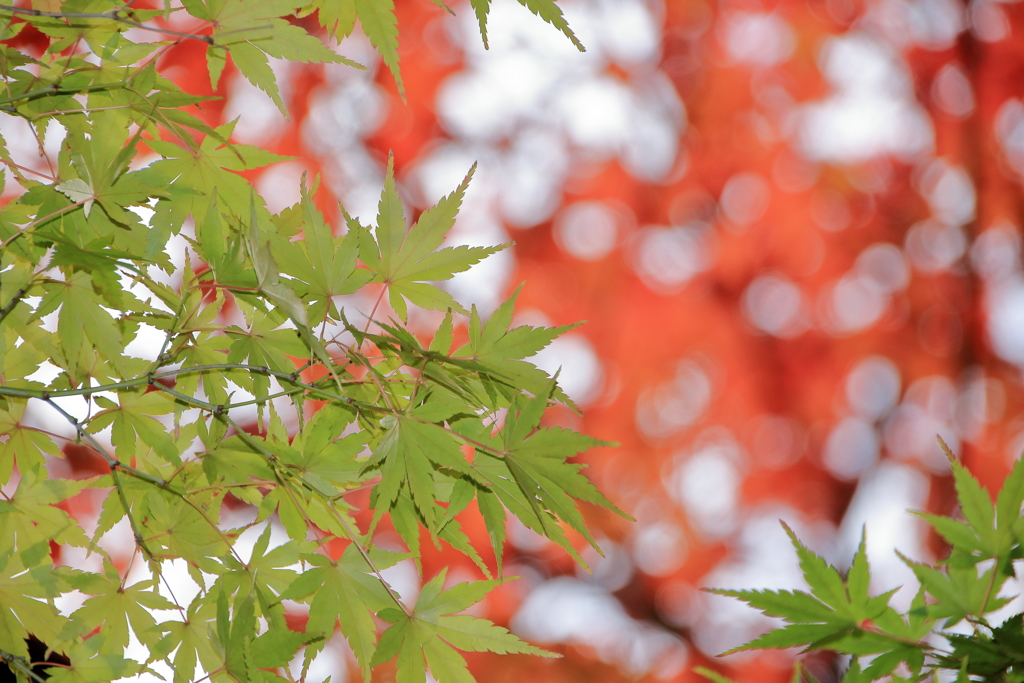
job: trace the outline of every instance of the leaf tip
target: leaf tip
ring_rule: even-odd
[[[958,464],[958,460],[949,447],[945,442],[940,435],[936,434],[936,438],[939,445],[942,450],[946,456],[948,460],[953,467]]]

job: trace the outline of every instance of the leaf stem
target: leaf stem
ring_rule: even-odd
[[[326,506],[340,523],[363,558],[392,598],[407,616],[411,616],[411,613],[393,589],[384,579],[380,571],[376,566],[365,549],[359,541],[358,537],[344,518],[344,517],[337,512],[333,505]]]
[[[977,615],[977,619],[982,623],[987,626],[987,624],[984,619],[984,615],[987,611],[987,606],[995,591],[997,575],[1000,574],[999,563],[1000,558],[997,557],[992,567],[989,583],[987,587],[984,599]]]
[[[3,163],[13,168],[33,174],[54,182],[58,179],[47,174],[27,167],[5,159],[0,159],[0,163]],[[72,112],[49,112],[50,115],[61,113],[74,113]],[[38,118],[45,115],[37,115],[32,119]]]
[[[111,472],[111,477],[123,508],[131,526],[137,548],[142,550],[149,560],[154,556],[146,544],[139,527],[131,511],[118,474],[118,469],[123,469],[131,475],[148,482],[153,483],[163,488],[167,488],[166,482],[155,478],[123,464],[110,456],[91,435],[86,432],[79,421],[54,402],[50,397],[42,399],[60,413],[76,430],[80,436],[84,440],[105,459]]]

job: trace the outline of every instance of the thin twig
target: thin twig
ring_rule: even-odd
[[[21,300],[30,289],[34,282],[30,282],[17,291],[12,298],[0,311],[0,322],[2,322],[6,317]]]
[[[41,676],[35,673],[29,662],[23,657],[1,650],[0,651],[0,661],[17,670],[27,677],[39,683],[46,683],[45,679]]]
[[[117,22],[140,29],[162,33],[186,39],[195,39],[210,45],[216,45],[213,35],[202,35],[177,31],[165,28],[151,26],[120,16],[119,12],[126,11],[122,8],[104,13],[74,13],[50,12],[27,8],[23,8],[6,5],[0,5],[0,10],[16,14],[46,18],[65,19],[104,19]],[[268,26],[259,28],[272,28]]]
[[[84,204],[87,200],[82,200],[56,210],[42,217],[37,218],[26,225],[5,240],[0,243],[0,250],[5,249],[14,240],[29,233],[33,229],[39,225],[49,220],[74,209]]]

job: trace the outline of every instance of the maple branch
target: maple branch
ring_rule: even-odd
[[[14,396],[43,399],[76,396],[88,396],[97,393],[133,388],[149,384],[178,398],[209,410],[225,410],[236,405],[247,405],[253,401],[241,402],[237,404],[215,404],[188,396],[164,387],[157,380],[188,373],[230,370],[241,370],[270,376],[310,392],[324,399],[337,401],[369,410],[375,409],[383,414],[391,414],[388,410],[362,403],[350,398],[326,390],[298,379],[296,374],[273,370],[265,366],[252,366],[244,364],[208,364],[175,369],[157,373],[149,373],[121,382],[71,389],[50,391],[0,386],[0,395]],[[253,400],[258,401],[266,400],[269,396]]]
[[[163,362],[166,362],[164,356],[171,341],[172,337],[176,336],[174,330],[180,323],[185,310],[185,302],[183,298],[179,304],[177,312],[174,315],[173,324],[167,332],[162,342],[158,354],[149,368],[150,373],[156,371]],[[141,280],[142,276],[136,276],[135,281]],[[145,284],[149,289],[149,283]]]
[[[46,683],[45,679],[40,675],[35,673],[29,662],[23,657],[8,652],[0,649],[0,661],[6,664],[10,667],[19,671],[25,676],[33,680],[37,683]]]
[[[342,396],[297,379],[295,375],[273,370],[264,366],[251,366],[243,364],[210,364],[176,369],[159,373],[153,373],[121,382],[65,390],[49,391],[0,386],[0,396],[13,396],[45,400],[56,397],[87,396],[97,393],[139,387],[147,384],[189,405],[220,415],[232,408],[264,402],[270,399],[286,395],[293,395],[303,390],[307,391],[316,398],[343,402],[357,408],[384,415],[394,414],[395,410],[356,401],[349,397]],[[155,380],[172,377],[185,373],[214,371],[215,370],[242,370],[264,374],[295,385],[294,389],[235,403],[217,404],[183,394],[163,385]],[[498,457],[504,457],[507,453],[454,431],[449,428],[443,428],[465,444]],[[167,482],[144,475],[151,482],[166,488]],[[407,418],[418,422],[433,424],[425,420],[411,416]],[[378,384],[378,390],[383,388]]]
[[[296,388],[281,391],[261,397],[249,400],[231,403],[225,405],[225,409],[241,407],[255,404],[264,403],[275,398],[295,395],[306,390],[302,387],[294,387]]]
[[[214,36],[210,35],[202,35],[177,31],[170,29],[151,26],[120,16],[119,13],[127,10],[121,8],[103,13],[78,13],[50,12],[28,8],[23,8],[7,5],[0,5],[0,10],[16,14],[45,18],[68,19],[106,19],[144,30],[163,33],[185,39],[195,39],[210,45],[215,45]]]
[[[199,492],[210,490],[219,490],[225,488],[239,488],[257,486],[278,486],[281,482],[273,481],[258,480],[246,482],[228,482],[189,489],[186,493],[193,494]]]
[[[34,282],[30,282],[17,291],[12,298],[0,311],[0,322],[2,322],[14,307],[18,304],[31,288]]]
[[[9,107],[1,106],[14,102],[46,95],[59,94],[75,94],[119,88],[124,88],[128,85],[124,82],[108,83],[89,85],[77,87],[62,87],[55,83],[20,95],[9,97],[4,99],[0,99],[0,110],[6,111],[10,113],[17,113],[13,107]],[[76,111],[67,113],[79,113],[80,109]],[[4,7],[0,5],[0,10]]]
[[[397,409],[392,402],[389,394],[385,391],[379,375],[371,363],[363,356],[349,347],[348,352],[351,356],[353,355],[357,357],[352,363],[365,367],[373,382],[377,388],[381,396],[387,404],[391,412],[397,412]]]

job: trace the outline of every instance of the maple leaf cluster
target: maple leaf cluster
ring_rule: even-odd
[[[889,636],[919,638],[916,585],[943,597],[951,612],[930,620],[977,612],[982,575],[972,574],[979,557],[1005,561],[1002,532],[961,471],[934,445],[937,432],[959,453],[983,486],[996,491],[1020,451],[1020,188],[1024,107],[1018,85],[1024,15],[1017,4],[937,0],[800,3],[791,0],[740,7],[724,2],[523,3],[550,25],[517,23],[500,5],[423,2],[187,3],[192,19],[166,18],[167,29],[188,35],[210,25],[211,40],[109,45],[110,35],[53,18],[10,24],[7,45],[51,44],[51,53],[83,40],[116,65],[157,55],[152,66],[111,76],[133,87],[107,92],[100,80],[20,101],[40,85],[28,76],[9,82],[7,105],[16,102],[30,121],[87,94],[89,108],[131,111],[146,137],[130,138],[122,118],[98,114],[66,135],[83,152],[46,171],[53,177],[31,188],[31,173],[7,155],[8,179],[29,180],[20,203],[7,204],[0,237],[13,254],[29,216],[63,215],[36,232],[54,246],[53,264],[74,272],[32,291],[41,298],[34,315],[53,315],[62,343],[50,352],[45,335],[27,323],[3,371],[27,377],[45,356],[79,377],[90,374],[92,350],[126,376],[135,362],[121,357],[124,322],[109,312],[109,284],[141,253],[172,271],[169,253],[156,247],[192,215],[200,282],[177,329],[195,331],[180,351],[184,367],[246,362],[271,372],[230,377],[252,396],[266,396],[296,369],[292,358],[330,357],[313,321],[331,318],[336,334],[385,349],[438,382],[412,408],[382,425],[373,470],[382,482],[368,518],[420,555],[421,576],[485,578],[492,569],[526,576],[525,587],[499,586],[482,608],[488,618],[565,655],[563,659],[503,658],[478,653],[456,634],[441,637],[462,651],[479,680],[702,680],[693,665],[711,667],[738,680],[790,680],[791,666],[772,654],[715,660],[773,623],[698,589],[720,588],[794,624],[760,644],[789,647],[865,636],[857,629],[868,619]],[[309,607],[307,633],[328,631],[337,613],[357,670],[391,657],[410,681],[428,667],[460,680],[463,658],[445,645],[409,656],[441,628],[443,618],[484,637],[496,628],[449,615],[472,604],[441,577],[421,588],[408,614],[360,582],[368,573],[350,545],[302,577],[320,576],[334,588]],[[365,482],[359,437],[319,434],[331,419],[349,419],[326,407],[309,436],[277,438],[273,453],[321,496]],[[171,460],[176,440],[154,417],[176,412],[172,393],[126,391],[97,401],[90,434],[109,429],[114,456],[129,463],[137,440]],[[100,513],[100,530],[121,519],[115,496],[101,503],[72,487],[35,490],[33,501],[12,492],[11,526],[30,538],[76,543],[65,512],[84,518]],[[91,452],[55,441],[22,421],[24,404],[0,415],[7,455],[0,472],[39,466],[66,454],[70,473],[107,472]],[[218,623],[221,657],[236,675],[275,665],[304,646],[307,667],[327,641],[260,643]],[[1000,674],[1016,665],[1009,653],[1019,640],[1019,619],[992,631],[988,643],[956,641],[947,663],[976,675]],[[499,382],[524,389],[495,435],[461,412],[484,362]],[[242,483],[258,452],[241,434],[260,431],[262,415],[253,414],[235,436],[199,432],[211,444],[207,475]],[[259,505],[260,515],[277,514],[294,542],[266,571],[316,559],[298,538],[308,522],[285,494],[255,495],[242,485],[228,505]],[[163,499],[182,520],[166,544],[183,557],[224,543],[202,523],[202,511]],[[171,389],[217,406],[230,404],[233,387],[219,371],[181,375]],[[172,626],[163,647],[186,658],[215,658],[205,633]],[[803,663],[819,680],[837,680],[846,662],[825,651]],[[371,392],[377,376],[307,378],[327,401],[333,381]],[[875,594],[905,586],[893,599],[907,620],[892,621],[887,600],[867,596],[865,556],[872,555]],[[127,293],[119,308],[160,328],[163,312]],[[926,562],[962,550],[971,569],[937,573]],[[5,271],[0,307],[29,285],[30,276]],[[776,520],[783,517],[819,554],[798,543],[798,567]],[[44,149],[47,131],[0,128],[12,150],[19,135]],[[161,157],[144,168],[129,168],[125,151],[140,144]],[[203,138],[198,151],[167,142],[156,131]],[[346,532],[325,510],[304,510],[340,539]],[[799,584],[811,593],[742,590],[742,585]],[[119,563],[104,585],[81,582],[91,601],[108,595]],[[156,202],[156,217],[147,225],[124,207]],[[468,268],[504,246],[481,281]],[[212,336],[204,328],[243,315],[246,323]],[[256,309],[247,289],[276,304],[276,315]],[[554,472],[548,453],[583,453]],[[959,490],[966,524],[947,516]],[[629,524],[596,491],[591,482],[638,522]],[[252,208],[251,179],[272,204]],[[301,604],[306,578],[281,593]],[[335,52],[301,28],[342,41]],[[160,18],[141,3],[133,22]],[[401,564],[380,548],[379,569]],[[893,543],[914,559],[906,565],[890,552]],[[191,190],[178,196],[171,179],[186,179]],[[576,570],[572,557],[589,561],[593,575]],[[443,551],[421,542],[421,523]],[[840,566],[854,556],[845,578],[821,558]],[[899,658],[871,663],[870,676]],[[919,525],[903,509],[926,510]]]

